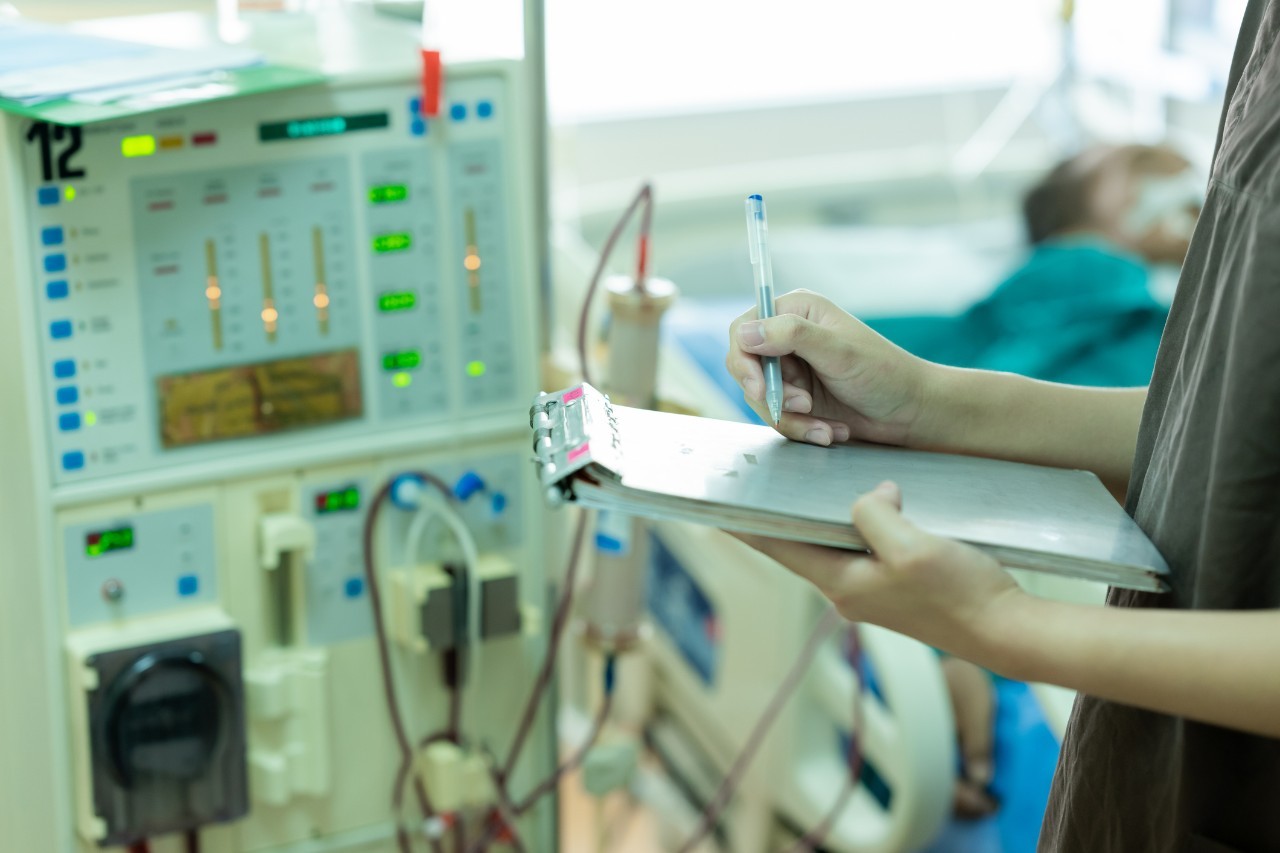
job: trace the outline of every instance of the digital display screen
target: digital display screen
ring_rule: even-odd
[[[396,371],[412,369],[418,367],[421,362],[420,350],[404,350],[397,352],[385,354],[383,358],[383,366],[386,371]]]
[[[373,251],[380,254],[408,250],[412,244],[411,234],[407,232],[398,232],[374,236],[372,243]]]
[[[315,510],[317,514],[325,514],[337,512],[352,511],[358,509],[360,505],[360,495],[358,487],[353,485],[345,488],[315,494]]]
[[[395,292],[385,292],[379,295],[378,306],[380,311],[386,313],[410,310],[416,305],[416,294],[412,291],[399,291]]]
[[[130,525],[113,529],[91,532],[86,535],[85,544],[85,553],[87,557],[97,557],[111,552],[131,549],[134,544],[134,530]]]
[[[258,133],[260,141],[265,142],[306,139],[337,135],[365,130],[389,128],[389,113],[383,112],[351,115],[321,116],[258,124]]]
[[[370,202],[374,204],[394,203],[406,200],[408,196],[408,186],[403,184],[387,184],[370,187],[368,194]]]

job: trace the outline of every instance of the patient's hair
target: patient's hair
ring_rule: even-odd
[[[1086,161],[1096,160],[1096,152],[1087,151],[1061,162],[1031,188],[1023,198],[1022,209],[1029,242],[1034,245],[1068,231],[1089,227],[1092,219],[1091,198],[1095,177],[1094,171]]]
[[[1067,232],[1090,230],[1113,233],[1122,215],[1126,197],[1123,187],[1138,176],[1176,174],[1189,166],[1187,159],[1169,146],[1137,144],[1109,145],[1091,145],[1059,163],[1028,191],[1023,200],[1023,214],[1029,241],[1034,245]]]

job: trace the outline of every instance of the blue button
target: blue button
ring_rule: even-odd
[[[458,121],[464,120],[467,116],[467,108],[465,104],[461,103],[454,103],[450,109],[450,115],[453,120]]]
[[[476,111],[478,117],[482,119],[489,119],[493,114],[494,108],[492,102],[486,100],[482,100],[477,104]]]
[[[62,299],[67,297],[69,293],[68,281],[64,280],[55,280],[47,282],[46,287],[46,293],[49,299]]]
[[[352,577],[347,580],[344,585],[344,590],[346,597],[354,599],[362,595],[364,587],[364,582],[362,578],[356,577]]]
[[[408,106],[411,113],[415,115],[420,115],[422,111],[422,98],[415,96],[410,98],[408,102]]]
[[[59,416],[59,428],[63,431],[73,431],[78,430],[81,426],[81,418],[79,414],[74,412],[66,413]]]
[[[62,359],[53,363],[53,371],[55,378],[62,379],[67,379],[75,376],[77,370],[75,361],[71,359]]]
[[[68,405],[77,403],[79,398],[77,386],[63,386],[56,389],[56,399],[58,404],[63,405]]]
[[[411,122],[410,131],[413,136],[422,136],[426,134],[427,128],[427,123],[422,119],[416,118]]]
[[[62,466],[64,470],[69,471],[79,470],[83,468],[85,464],[85,458],[83,453],[79,451],[73,451],[62,454]]]
[[[63,339],[71,337],[73,330],[71,320],[59,320],[50,323],[50,334],[53,339]]]
[[[44,268],[46,272],[53,273],[65,271],[67,267],[67,260],[65,254],[51,254],[44,257]]]
[[[62,227],[56,226],[44,228],[41,233],[41,241],[44,246],[54,246],[63,244],[64,240],[64,232]]]
[[[182,597],[189,597],[198,594],[199,590],[199,579],[197,575],[189,574],[178,577],[177,586],[178,595]]]
[[[38,188],[37,195],[37,200],[39,205],[44,206],[58,205],[61,196],[58,188],[49,186]]]
[[[501,515],[506,509],[508,504],[508,500],[504,493],[499,492],[494,494],[491,499],[491,510],[494,515]]]

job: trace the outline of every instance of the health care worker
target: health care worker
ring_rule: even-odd
[[[759,323],[752,311],[732,323],[728,367],[757,411],[764,413],[760,355],[783,355],[785,412],[779,430],[790,438],[822,445],[852,439],[1092,470],[1117,493],[1172,567],[1171,591],[1165,595],[1112,589],[1106,608],[1042,601],[1023,593],[993,559],[971,547],[920,532],[900,512],[912,499],[887,482],[853,504],[852,517],[875,556],[752,537],[747,541],[816,585],[849,619],[882,625],[1019,680],[1060,684],[1080,691],[1064,741],[1040,838],[1040,850],[1115,853],[1280,850],[1280,415],[1280,0],[1250,0],[1235,53],[1207,196],[1189,249],[1149,388],[1117,391],[1059,385],[1005,374],[940,367],[898,349],[820,296],[800,291],[778,299],[778,317]]]

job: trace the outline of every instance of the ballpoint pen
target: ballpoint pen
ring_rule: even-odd
[[[763,320],[775,316],[773,275],[767,240],[767,222],[764,202],[761,194],[753,194],[746,199],[746,211],[749,251],[755,281],[759,319]],[[761,359],[765,383],[765,399],[773,424],[778,425],[781,414],[783,386],[779,357],[764,355]]]

